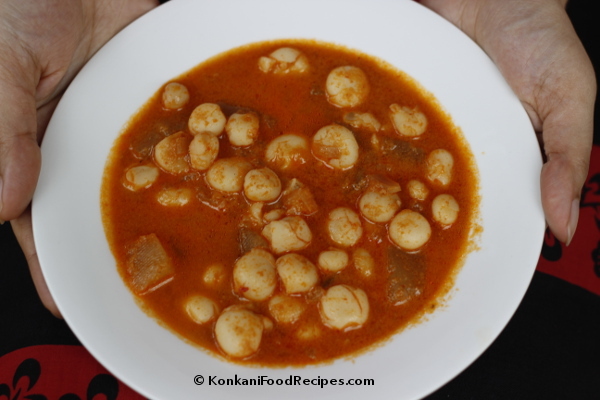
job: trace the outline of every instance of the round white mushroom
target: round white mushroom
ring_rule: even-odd
[[[254,112],[236,112],[229,117],[225,126],[225,130],[229,139],[229,141],[233,146],[242,147],[246,147],[252,145],[258,137],[259,131],[259,118]]]
[[[381,191],[369,190],[362,195],[359,201],[359,208],[363,216],[370,221],[378,223],[385,223],[392,219],[401,206],[401,202],[399,196],[394,193],[385,193]]]
[[[319,129],[312,139],[312,152],[315,157],[327,165],[335,169],[343,170],[351,168],[355,165],[358,160],[359,154],[359,147],[353,133],[348,129],[340,125],[332,124]]]
[[[345,123],[357,129],[364,129],[368,131],[373,133],[378,132],[381,128],[381,124],[372,113],[347,112],[349,113],[344,114],[343,119]]]
[[[283,47],[274,51],[267,57],[260,57],[258,61],[258,66],[261,71],[265,73],[271,72],[277,74],[298,73],[302,73],[308,70],[309,66],[308,59],[303,53],[296,49],[288,47]]]
[[[239,192],[243,189],[245,174],[252,168],[251,164],[241,157],[232,157],[230,158],[224,158],[216,160],[208,170],[206,176],[207,183],[214,189],[224,192],[232,193]]]
[[[271,315],[278,323],[291,324],[297,321],[305,310],[307,305],[297,297],[293,297],[282,294],[274,295],[269,301],[268,306]]]
[[[219,105],[212,103],[203,103],[195,108],[191,114],[188,121],[188,127],[192,134],[204,133],[208,133],[214,136],[218,136],[223,132],[226,122],[226,118]]]
[[[431,227],[426,218],[419,213],[408,209],[404,209],[395,216],[390,223],[388,230],[390,238],[396,245],[402,249],[410,251],[417,250],[427,243],[431,236]]]
[[[263,229],[262,234],[269,242],[272,249],[276,254],[301,250],[307,247],[312,242],[312,233],[306,222],[300,216],[290,216],[269,223]]]
[[[182,84],[175,82],[171,82],[166,85],[163,90],[162,96],[162,100],[163,106],[167,109],[173,110],[177,110],[183,108],[188,102],[190,97],[188,89]]]
[[[303,136],[292,134],[285,134],[274,139],[268,144],[265,153],[265,158],[267,162],[282,169],[286,169],[295,166],[305,164],[309,157],[310,153],[307,139]]]
[[[195,323],[199,324],[203,324],[213,319],[218,313],[219,309],[216,303],[212,300],[204,296],[199,295],[195,295],[189,298],[188,298],[185,304],[185,309],[187,314]]]
[[[160,204],[164,206],[171,207],[183,206],[189,203],[193,196],[192,189],[185,187],[180,188],[168,187],[160,190],[157,195],[157,200]]]
[[[374,275],[375,271],[375,260],[367,250],[363,248],[357,248],[353,253],[352,258],[354,265],[357,270],[363,277],[368,278]]]
[[[414,108],[393,104],[389,106],[390,112],[390,117],[395,128],[400,135],[408,137],[417,137],[423,134],[427,127],[427,117],[421,112]]]
[[[355,107],[363,103],[370,91],[370,86],[367,78],[365,74],[360,68],[353,66],[343,66],[333,69],[329,74],[326,81],[326,89],[328,101],[335,106],[343,108],[348,107]]]
[[[454,159],[451,153],[444,149],[436,149],[429,154],[426,161],[427,169],[427,177],[431,182],[440,184],[445,187],[448,186],[452,179],[452,172],[454,163]]]
[[[273,293],[277,284],[277,276],[274,256],[266,250],[259,248],[254,248],[236,261],[233,270],[233,278],[235,291],[250,300],[257,301],[267,300]]]
[[[424,201],[427,197],[429,193],[429,190],[426,185],[422,182],[415,179],[413,179],[408,182],[406,186],[408,190],[409,196],[414,199],[420,201]]]
[[[240,307],[232,306],[224,310],[216,321],[214,332],[216,340],[219,346],[228,356],[236,358],[244,358],[253,354],[259,349],[264,328],[263,318],[249,310]]]
[[[125,178],[123,183],[126,188],[130,190],[135,191],[148,188],[155,182],[159,175],[159,169],[152,165],[139,165],[129,168],[125,173]]]
[[[336,285],[329,288],[325,294],[319,301],[319,309],[322,321],[328,327],[339,330],[358,328],[362,326],[368,319],[370,310],[369,302],[366,293],[361,289],[354,288],[347,285]]]
[[[336,243],[342,246],[347,247],[355,245],[362,236],[363,230],[360,218],[356,212],[349,208],[345,207],[340,207],[331,211],[328,216],[326,224],[330,238]]]
[[[330,249],[321,252],[318,257],[317,265],[324,271],[331,273],[339,272],[348,266],[349,261],[349,257],[347,253],[343,250],[339,249]]]
[[[459,211],[460,210],[459,205],[455,198],[449,194],[442,194],[435,197],[432,203],[432,215],[434,220],[440,224],[445,227],[452,225],[457,220]]]
[[[153,154],[155,162],[160,168],[169,173],[177,175],[185,173],[189,171],[189,164],[187,158],[189,145],[192,139],[189,135],[182,131],[180,131],[164,138],[155,145]]]
[[[276,264],[277,272],[284,286],[286,293],[290,294],[305,293],[312,289],[319,281],[319,275],[316,266],[304,256],[295,253],[291,253],[282,256],[277,259]]]
[[[199,170],[207,170],[213,163],[218,155],[220,146],[218,138],[208,133],[203,132],[196,134],[190,143],[189,148],[189,153],[190,163],[193,168]]]
[[[224,283],[227,277],[227,273],[225,267],[221,264],[212,264],[206,268],[203,274],[202,278],[204,283],[210,287],[215,287],[219,286]]]
[[[276,200],[281,193],[282,187],[279,177],[269,168],[252,169],[247,173],[244,179],[244,193],[249,200],[260,202],[270,202]]]
[[[285,214],[285,211],[282,209],[274,209],[264,213],[263,218],[263,222],[266,223],[281,219]]]

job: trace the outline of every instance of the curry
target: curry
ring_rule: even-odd
[[[431,96],[405,74],[375,58],[339,46],[306,40],[290,40],[251,44],[214,57],[164,85],[130,121],[114,145],[105,172],[102,191],[103,220],[109,243],[124,281],[146,311],[188,341],[231,361],[268,366],[302,366],[354,355],[378,345],[438,306],[466,255],[478,208],[477,173],[471,152],[456,126]]]

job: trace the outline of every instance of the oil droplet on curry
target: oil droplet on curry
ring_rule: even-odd
[[[103,222],[121,277],[146,311],[183,338],[231,361],[269,366],[302,366],[354,355],[380,344],[439,304],[468,251],[479,204],[477,173],[472,155],[460,132],[434,99],[405,74],[372,57],[334,45],[305,40],[262,42],[235,49],[209,60],[164,85],[132,119],[114,145],[105,172],[102,191]]]

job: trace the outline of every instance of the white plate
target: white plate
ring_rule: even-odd
[[[484,352],[508,322],[523,297],[537,263],[544,233],[544,221],[539,194],[540,153],[528,116],[493,64],[473,42],[444,20],[413,1],[383,0],[251,0],[202,1],[173,0],[133,23],[100,50],[70,85],[52,118],[43,143],[43,169],[33,203],[34,232],[38,253],[49,288],[69,326],[92,354],[112,373],[143,395],[155,399],[231,398],[354,399],[382,396],[406,399],[422,398],[453,378]],[[471,254],[458,277],[455,290],[445,308],[435,313],[428,321],[395,337],[390,343],[353,361],[342,360],[328,366],[276,370],[247,368],[219,361],[180,340],[139,309],[117,272],[104,235],[99,206],[101,178],[109,150],[129,117],[165,82],[211,56],[246,43],[278,38],[312,38],[342,44],[389,61],[415,78],[434,95],[467,135],[479,167],[482,195],[481,215],[484,228],[480,242],[481,250]],[[256,378],[262,375],[272,379],[285,379],[292,375],[307,379],[374,379],[375,386],[317,386],[303,385],[221,386],[209,385],[209,375],[221,378]],[[194,384],[195,375],[204,375],[204,385]]]

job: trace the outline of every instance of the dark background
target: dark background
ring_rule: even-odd
[[[543,273],[536,272],[530,287],[515,315],[498,338],[484,354],[460,375],[430,396],[427,400],[454,399],[600,399],[600,297],[585,290]],[[23,347],[41,344],[79,344],[77,340],[63,321],[55,318],[41,305],[30,277],[24,257],[13,234],[9,223],[0,226],[0,356]],[[567,8],[576,29],[598,72],[600,66],[598,14],[593,7],[596,2],[587,0],[571,0]],[[600,133],[596,127],[593,141],[600,146]],[[594,120],[598,121],[598,106]]]

